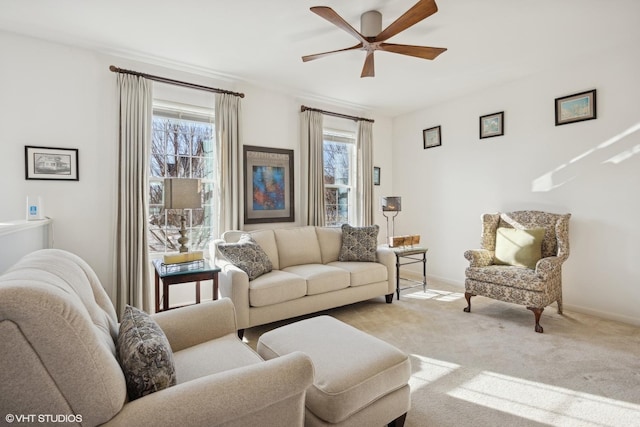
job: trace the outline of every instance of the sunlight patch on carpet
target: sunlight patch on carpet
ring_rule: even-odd
[[[439,301],[446,302],[450,302],[458,300],[464,297],[464,294],[459,292],[454,292],[432,289],[428,289],[423,292],[421,291],[404,294],[401,296],[407,298],[424,300],[429,299],[433,299]]]
[[[542,423],[567,426],[605,426],[640,425],[640,405],[577,391],[490,372],[483,372],[447,394],[463,400]]]
[[[409,384],[412,391],[428,385],[441,378],[453,372],[460,367],[460,365],[415,354],[411,354],[411,363],[413,372],[410,379]]]

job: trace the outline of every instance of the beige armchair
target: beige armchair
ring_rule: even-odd
[[[542,333],[543,329],[539,322],[544,308],[557,301],[558,313],[562,313],[562,265],[569,255],[568,225],[571,214],[556,214],[537,211],[517,211],[508,213],[482,214],[482,226],[481,249],[469,250],[463,254],[470,264],[466,270],[465,289],[465,297],[467,301],[465,312],[471,312],[471,296],[481,295],[499,300],[523,305],[533,312],[535,317],[535,331]]]
[[[55,422],[62,425],[157,426],[241,426],[258,425],[262,426],[303,425],[305,393],[313,380],[313,367],[309,358],[300,352],[265,362],[259,355],[237,338],[234,307],[229,298],[160,313],[152,317],[164,332],[172,350],[177,384],[129,401],[122,368],[116,356],[116,344],[119,328],[114,308],[94,272],[82,259],[65,251],[48,249],[29,254],[0,277],[0,407],[4,414],[56,416]]]

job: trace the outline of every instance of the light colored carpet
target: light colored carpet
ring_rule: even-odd
[[[459,288],[430,281],[426,293],[420,287],[402,291],[401,300],[387,305],[382,298],[323,312],[388,342],[410,354],[413,374],[410,381],[412,406],[405,423],[406,427],[429,426],[581,426],[640,426],[640,328],[583,314],[568,312],[558,315],[555,305],[546,308],[540,322],[544,329],[544,334],[535,333],[533,313],[523,307],[480,297],[472,298],[472,313],[463,313],[466,302]],[[254,348],[261,333],[298,319],[247,329],[244,339]]]

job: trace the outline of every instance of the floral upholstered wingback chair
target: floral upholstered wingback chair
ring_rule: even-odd
[[[562,265],[569,255],[568,225],[571,214],[556,214],[537,211],[517,211],[506,213],[482,214],[482,225],[481,249],[468,250],[463,254],[470,263],[466,269],[465,294],[467,305],[465,312],[471,312],[471,297],[479,295],[526,306],[535,315],[535,331],[542,333],[544,329],[539,325],[540,317],[545,307],[557,301],[558,313],[562,313]]]

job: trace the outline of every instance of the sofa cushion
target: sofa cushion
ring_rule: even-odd
[[[339,256],[339,261],[351,261],[376,262],[377,238],[379,230],[379,225],[374,225],[362,227],[354,227],[347,224],[342,224],[342,244]]]
[[[345,270],[350,274],[350,286],[353,287],[371,284],[374,283],[383,282],[388,280],[388,270],[383,264],[366,262],[342,262],[339,261],[328,264],[330,266]]]
[[[324,265],[338,260],[342,244],[342,232],[341,228],[335,227],[316,227],[316,232],[321,250],[322,262]]]
[[[495,264],[526,267],[534,270],[537,261],[541,258],[541,247],[545,232],[545,228],[523,229],[517,229],[505,227],[499,227],[496,232],[495,260]]]
[[[192,346],[174,353],[177,381],[180,384],[209,375],[263,362],[263,360],[248,346],[237,338],[236,332],[228,335]],[[215,364],[210,362],[215,360]]]
[[[163,331],[149,315],[138,309],[127,305],[124,312],[116,344],[117,358],[121,365],[126,381],[129,399],[132,400],[169,387],[176,384],[176,376],[173,355],[170,345]]]
[[[498,290],[498,292],[506,292],[507,288],[512,289],[521,289],[529,291],[536,291],[541,292],[545,290],[546,282],[538,276],[534,270],[518,266],[498,265],[493,265],[486,267],[468,267],[466,270],[466,277],[473,280],[490,283],[491,286],[502,285],[503,289]]]
[[[273,268],[277,270],[280,269],[279,261],[278,250],[276,243],[274,231],[271,229],[260,230],[252,231],[248,233],[255,241],[264,251],[267,255],[272,264]]]
[[[266,306],[283,302],[303,297],[306,293],[307,287],[305,279],[301,277],[285,271],[279,270],[274,270],[262,276],[253,281],[249,281],[249,302],[250,306],[257,307]]]
[[[218,249],[222,255],[226,257],[230,262],[248,274],[249,280],[254,280],[263,274],[270,272],[273,268],[270,259],[261,247],[255,241],[250,235],[244,234],[237,243],[219,243]]]
[[[307,290],[305,294],[312,295],[324,293],[349,287],[350,283],[350,276],[348,272],[343,269],[331,266],[320,264],[308,264],[288,267],[283,270],[304,278],[306,281]]]
[[[315,227],[311,226],[300,227],[274,230],[281,269],[294,265],[313,264],[321,264],[322,260],[320,248],[316,234]]]

